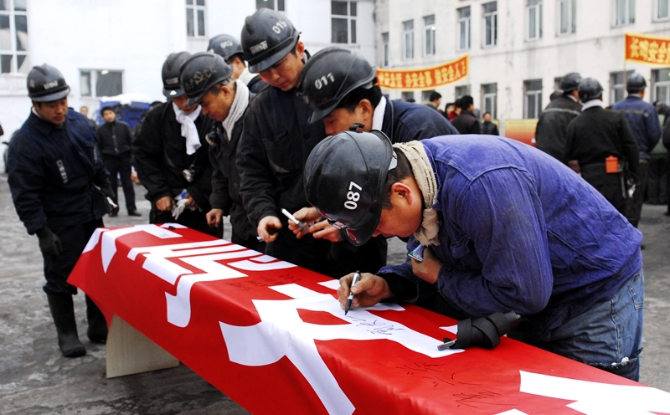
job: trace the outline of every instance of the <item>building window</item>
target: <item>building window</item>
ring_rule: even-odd
[[[425,43],[424,48],[424,56],[431,56],[435,55],[436,50],[435,41],[435,33],[436,29],[435,22],[435,16],[433,15],[428,16],[424,17],[424,38]]]
[[[664,69],[653,70],[652,73],[653,89],[653,93],[652,100],[664,103],[670,106],[670,68],[662,68]]]
[[[80,97],[92,97],[115,96],[123,93],[123,71],[103,70],[80,70]]]
[[[614,72],[610,74],[610,84],[611,88],[610,93],[610,104],[612,105],[617,102],[625,98],[625,81],[624,72]]]
[[[389,65],[390,54],[389,43],[389,34],[387,31],[386,33],[382,33],[382,43],[383,47],[382,52],[383,56],[382,57],[382,66],[384,67],[388,67]]]
[[[256,0],[256,9],[266,8],[278,11],[285,11],[285,4],[284,0]]]
[[[655,0],[654,3],[655,7],[654,14],[654,21],[661,21],[670,19],[670,0]]]
[[[614,6],[613,25],[616,26],[631,24],[635,23],[635,0],[613,0]]]
[[[402,91],[401,94],[401,99],[404,101],[411,102],[415,102],[414,93],[414,91]]]
[[[470,6],[458,9],[458,50],[466,50],[470,49]]]
[[[331,20],[332,30],[332,43],[347,44],[354,44],[357,42],[356,37],[356,27],[357,5],[355,1],[331,1],[331,13],[333,16]]]
[[[571,34],[576,32],[576,7],[575,0],[558,0],[558,19],[559,17],[558,26],[558,35],[564,35]]]
[[[414,58],[414,27],[413,20],[403,22],[403,56],[405,60],[410,60]]]
[[[470,94],[470,90],[469,85],[463,85],[461,86],[456,86],[455,89],[455,93],[456,99],[458,99],[465,95],[469,95]]]
[[[497,119],[497,83],[492,83],[490,84],[482,84],[481,91],[482,89],[482,108],[484,113],[490,112],[493,119]]]
[[[542,100],[542,80],[529,80],[524,82],[524,118],[539,118],[542,107],[541,108]]]
[[[186,0],[186,16],[187,36],[192,37],[203,37],[206,35],[205,30],[205,0]]]
[[[527,40],[537,40],[542,38],[542,0],[527,0],[526,17],[527,15]]]
[[[30,69],[28,54],[28,34],[26,0],[0,0],[0,73],[28,73]]]
[[[498,33],[497,34],[498,25],[497,2],[484,3],[482,7],[483,15],[483,23],[482,27],[483,33],[483,47],[491,47],[497,45],[497,41]]]

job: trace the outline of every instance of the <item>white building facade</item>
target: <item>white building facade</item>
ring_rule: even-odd
[[[443,96],[442,105],[466,94],[473,96],[476,108],[482,113],[489,110],[503,127],[506,119],[537,118],[563,75],[573,72],[599,80],[604,89],[603,99],[608,106],[624,97],[623,74],[634,71],[642,74],[650,85],[644,100],[670,102],[670,67],[644,65],[624,61],[624,36],[626,32],[664,37],[670,37],[670,0],[377,0],[377,66],[397,69],[429,67],[453,60],[466,54],[470,55],[470,75],[459,82],[435,89]],[[418,102],[425,101],[430,91],[384,91],[392,98],[413,98]]]
[[[164,100],[162,94],[161,67],[169,53],[187,50],[193,53],[206,50],[209,38],[224,33],[239,37],[246,17],[262,6],[284,12],[299,31],[308,51],[313,53],[325,47],[337,45],[352,48],[373,62],[375,58],[374,0],[346,1],[312,0],[119,0],[106,2],[94,0],[0,0],[0,122],[4,128],[6,140],[27,118],[31,104],[27,97],[26,76],[32,66],[48,63],[61,71],[71,88],[68,104],[77,110],[83,104],[96,111],[101,97],[123,94],[141,94],[153,100]]]

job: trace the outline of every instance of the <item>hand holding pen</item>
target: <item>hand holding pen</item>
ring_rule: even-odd
[[[340,278],[340,286],[338,289],[338,295],[341,307],[346,311],[352,308],[372,306],[387,298],[393,297],[386,280],[376,275],[369,273],[361,273],[357,272],[346,275]],[[358,280],[354,283],[355,278]]]
[[[345,310],[345,315],[347,314],[351,307],[353,299],[354,299],[354,294],[351,290],[360,280],[361,279],[361,275],[360,271],[355,271],[353,279],[351,285],[349,296],[347,298],[344,310]]]

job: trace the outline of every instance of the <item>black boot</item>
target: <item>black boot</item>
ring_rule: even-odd
[[[107,339],[108,331],[107,323],[105,317],[95,303],[87,295],[86,298],[87,314],[88,326],[87,335],[91,342],[101,344],[105,344]]]
[[[86,349],[80,341],[78,337],[72,295],[68,294],[61,294],[51,295],[47,294],[48,301],[52,316],[57,330],[59,347],[64,357],[78,357],[86,354]]]

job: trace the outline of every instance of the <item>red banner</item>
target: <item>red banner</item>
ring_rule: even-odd
[[[479,349],[437,351],[444,337],[454,338],[456,321],[410,305],[382,305],[352,310],[345,316],[335,296],[339,282],[257,252],[178,226],[141,225],[127,228],[97,229],[68,280],[92,297],[109,319],[116,314],[253,414],[456,414],[593,414],[670,413],[670,394],[505,338],[494,351]]]
[[[466,55],[456,60],[432,67],[419,69],[400,70],[384,69],[377,69],[378,87],[385,89],[408,90],[429,90],[455,82],[468,76],[469,70],[469,55]]]
[[[625,36],[625,60],[648,64],[661,65],[670,65],[670,38],[626,33]]]

